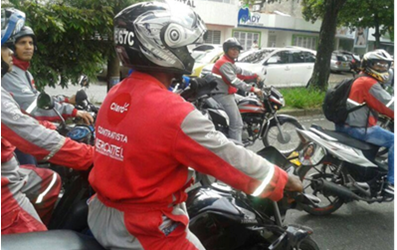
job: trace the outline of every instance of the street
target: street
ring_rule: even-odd
[[[364,202],[352,202],[342,206],[339,210],[328,216],[319,217],[310,215],[303,211],[290,210],[287,214],[286,223],[295,223],[311,227],[314,232],[313,237],[319,245],[321,249],[328,250],[389,250],[393,249],[394,243],[394,203],[368,204]],[[106,85],[102,84],[93,84],[87,89],[87,94],[91,102],[102,102],[106,94]],[[328,129],[333,129],[333,124],[329,122],[321,115],[306,117],[298,117],[299,121],[308,129],[313,122]],[[66,90],[47,88],[45,89],[49,94],[54,95],[62,93],[66,95],[72,95],[80,88],[77,86],[71,86]],[[262,141],[259,140],[252,146],[248,148],[256,152],[263,147]]]

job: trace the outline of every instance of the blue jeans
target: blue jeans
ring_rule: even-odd
[[[19,150],[16,148],[14,152],[21,166],[22,165],[29,165],[29,164],[33,165],[37,165],[37,161],[36,158],[29,154],[24,153]]]
[[[367,127],[367,131],[365,134],[365,128],[352,127],[336,125],[336,131],[345,133],[356,139],[370,143],[379,146],[388,148],[388,180],[390,184],[394,185],[394,133],[386,130],[378,126]]]

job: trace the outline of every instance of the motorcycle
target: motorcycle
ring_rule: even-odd
[[[293,208],[300,209],[298,204],[309,204],[317,202],[316,198],[309,195],[289,192],[288,197],[295,200],[294,202],[288,201],[287,196],[278,202],[274,202],[267,199],[259,199],[232,189],[228,186],[220,183],[216,183],[211,186],[193,189],[189,191],[186,203],[190,219],[189,229],[197,236],[207,250],[218,249],[226,249],[230,250],[237,249],[263,249],[286,250],[290,249],[303,250],[319,250],[318,244],[311,238],[313,231],[307,227],[295,225],[284,225],[284,220],[287,210]],[[68,250],[72,249],[77,250],[83,249],[98,250],[104,250],[94,238],[69,229],[70,230],[54,230],[14,235],[2,235],[2,248],[10,250],[43,250],[47,249]],[[258,154],[287,170],[293,171],[292,164],[273,147],[262,149]],[[80,219],[86,221],[86,217]]]
[[[86,218],[88,214],[88,207],[86,203],[89,198],[94,192],[89,184],[88,179],[89,170],[85,171],[79,171],[47,162],[40,162],[38,167],[44,167],[49,168],[56,172],[60,175],[62,182],[62,186],[60,194],[60,199],[56,205],[50,222],[47,229],[69,229],[79,232],[83,232],[88,229]],[[95,135],[95,131],[93,125],[79,124],[67,125],[65,121],[56,109],[54,109],[54,101],[52,97],[43,92],[39,96],[37,100],[37,107],[47,110],[54,110],[61,120],[61,122],[57,128],[58,132],[63,135],[69,137],[73,140],[90,145],[94,145]],[[88,108],[91,105],[86,98],[81,98],[76,95],[76,103]],[[91,110],[94,118],[96,113]]]
[[[302,165],[296,170],[303,183],[304,187],[304,192],[309,193],[319,198],[321,202],[310,205],[302,205],[303,210],[314,215],[327,215],[332,213],[339,209],[343,204],[353,201],[364,201],[370,204],[376,202],[392,202],[394,199],[394,191],[387,189],[387,178],[388,168],[387,164],[376,157],[379,147],[350,137],[346,134],[330,130],[326,130],[319,126],[312,125],[310,130],[297,130],[302,141],[305,146],[299,153],[299,159]]]
[[[242,139],[245,146],[253,145],[258,138],[262,139],[264,146],[273,146],[285,155],[289,155],[293,152],[301,148],[301,144],[295,128],[303,129],[303,126],[294,117],[286,115],[280,115],[276,112],[286,104],[282,94],[272,86],[268,87],[262,86],[263,94],[263,98],[259,98],[254,95],[243,96],[236,94],[236,101],[241,114],[244,126],[243,129]],[[207,82],[196,86],[196,81],[192,81],[190,87],[181,92],[181,96],[195,105],[197,109],[208,115],[217,130],[223,133],[228,137],[229,119],[226,113],[220,104],[211,97],[217,94],[216,89],[218,79],[215,75],[208,74],[203,79]]]
[[[213,185],[198,187],[188,192],[188,198],[186,202],[190,220],[189,228],[199,239],[207,250],[226,249],[230,250],[245,249],[275,249],[286,250],[290,249],[311,250],[319,249],[317,243],[311,238],[312,230],[307,227],[295,225],[284,225],[284,220],[287,210],[293,208],[298,208],[296,201],[301,202],[298,204],[312,204],[318,201],[316,198],[304,194],[290,193],[287,195],[294,198],[296,202],[288,203],[286,195],[279,202],[275,202],[268,199],[261,199],[253,197],[242,192],[235,190],[223,183],[213,183]],[[286,168],[294,169],[289,161],[273,147],[268,147],[257,153],[265,157],[272,162],[277,162],[277,165]]]

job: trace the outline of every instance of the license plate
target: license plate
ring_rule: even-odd
[[[347,62],[343,62],[342,65],[344,66],[348,66],[348,63]]]

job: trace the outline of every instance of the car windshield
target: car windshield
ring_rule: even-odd
[[[195,62],[198,63],[209,63],[217,56],[221,53],[221,50],[214,49],[198,55],[195,59]]]
[[[273,50],[274,49],[262,49],[264,50],[254,51],[248,51],[244,53],[242,53],[239,57],[239,62],[254,63],[259,63],[267,57]]]

